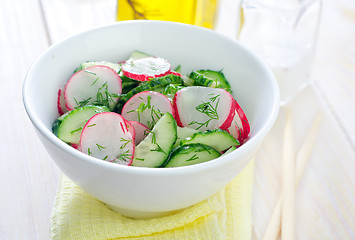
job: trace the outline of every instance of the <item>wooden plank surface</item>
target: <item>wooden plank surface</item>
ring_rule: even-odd
[[[40,0],[43,7],[45,21],[47,25],[51,43],[55,43],[66,38],[89,29],[106,24],[114,23],[116,14],[116,1],[114,0],[87,1],[77,0]]]
[[[21,96],[22,81],[32,61],[50,45],[79,32],[115,21],[115,0],[93,0],[89,1],[73,0],[0,0],[0,106],[2,111],[0,121],[0,174],[1,178],[0,199],[0,239],[48,239],[49,227],[49,220],[58,179],[58,171],[40,143],[24,111]],[[353,122],[355,115],[353,111],[355,104],[355,9],[353,0],[324,0],[324,11],[312,85],[304,90],[291,105],[293,113],[294,133],[294,149],[298,151],[317,112],[323,112],[323,118],[317,140],[301,181],[296,191],[296,219],[296,239],[355,239],[355,179],[353,175],[355,171],[355,128]],[[284,127],[284,109],[281,109],[280,115],[275,126],[258,153],[256,159],[255,179],[253,201],[253,239],[261,239],[281,189],[282,150],[282,139]],[[223,14],[218,26],[218,31],[234,38],[236,23],[230,23],[237,19],[232,0],[223,0],[221,5]]]
[[[1,0],[0,7],[0,105],[1,112],[0,123],[0,175],[1,179],[0,196],[0,239],[48,239],[49,225],[49,219],[57,185],[58,170],[50,160],[48,155],[42,146],[25,112],[22,102],[22,82],[29,67],[32,63],[48,46],[48,41],[38,1],[32,0],[13,1],[9,0]]]
[[[325,95],[322,98],[331,111],[333,115],[348,139],[349,139],[355,152],[355,126],[353,122],[355,118],[355,112],[354,114],[355,104],[354,98],[355,92],[355,5],[355,1],[351,0],[344,0],[340,1],[332,0],[324,1],[322,24],[320,31],[320,38],[318,42],[316,65],[314,73],[317,88]]]
[[[296,229],[296,239],[352,239],[354,235],[354,215],[355,211],[354,206],[355,199],[354,192],[355,180],[353,176],[355,154],[330,111],[326,109],[318,99],[313,87],[309,87],[300,94],[298,100],[292,103],[292,107],[295,138],[295,149],[298,151],[314,119],[318,112],[323,112],[323,118],[313,152],[305,170],[304,174],[296,191],[296,217],[295,221]],[[253,204],[253,228],[254,239],[262,239],[267,224],[281,190],[282,155],[283,135],[285,120],[284,109],[282,109],[276,124],[258,153],[256,159],[255,182]]]

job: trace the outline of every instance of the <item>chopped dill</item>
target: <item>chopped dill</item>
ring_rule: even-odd
[[[106,149],[106,147],[104,147],[98,144],[96,144],[97,147],[100,152],[102,149]]]

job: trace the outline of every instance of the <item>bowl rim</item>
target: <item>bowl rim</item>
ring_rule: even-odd
[[[204,170],[212,169],[224,161],[232,161],[250,151],[259,145],[260,139],[263,139],[269,132],[276,120],[280,106],[279,102],[280,100],[278,85],[275,76],[267,65],[260,60],[257,56],[236,40],[226,36],[213,30],[197,26],[181,23],[167,21],[153,20],[129,20],[114,23],[93,28],[76,34],[71,36],[48,47],[31,65],[25,77],[22,88],[22,100],[27,114],[35,128],[50,142],[81,161],[85,161],[91,164],[95,164],[102,168],[114,171],[123,171],[135,174],[141,174],[149,176],[162,176],[160,175],[171,176],[200,172]],[[211,34],[217,35],[225,41],[235,44],[244,51],[263,68],[271,81],[273,92],[275,93],[272,98],[273,103],[271,112],[261,128],[253,137],[248,139],[243,145],[239,147],[237,151],[230,153],[233,157],[229,158],[223,157],[199,164],[192,165],[173,168],[154,168],[138,167],[115,164],[92,157],[81,152],[69,146],[58,138],[48,129],[35,112],[30,104],[29,87],[34,80],[32,75],[41,59],[54,50],[70,41],[83,36],[93,34],[94,32],[108,28],[118,28],[122,25],[131,25],[143,25],[141,24],[156,25],[165,24],[185,28],[190,28],[195,31],[209,32]]]

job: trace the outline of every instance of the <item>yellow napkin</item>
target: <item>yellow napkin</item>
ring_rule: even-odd
[[[67,177],[63,175],[60,182],[51,219],[51,239],[55,240],[78,239],[103,240],[114,239],[135,240],[139,239],[150,240],[160,240],[164,239],[169,240],[175,239],[182,240],[207,240],[212,239],[217,240],[236,239],[244,240],[251,239],[251,205],[254,165],[254,161],[251,161],[248,165],[236,178],[217,194],[204,201],[175,214],[163,217],[147,219],[131,219],[123,216],[109,209],[106,205],[87,194],[73,183]]]

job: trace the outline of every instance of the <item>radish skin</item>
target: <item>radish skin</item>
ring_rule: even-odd
[[[247,118],[244,112],[236,100],[234,100],[236,108],[235,109],[235,115],[231,124],[227,129],[228,132],[237,139],[240,143],[241,144],[245,142],[249,135],[250,131],[250,126]]]
[[[63,89],[61,88],[60,87],[58,91],[57,102],[57,106],[58,112],[60,116],[67,112],[68,111],[65,104],[64,93]]]

